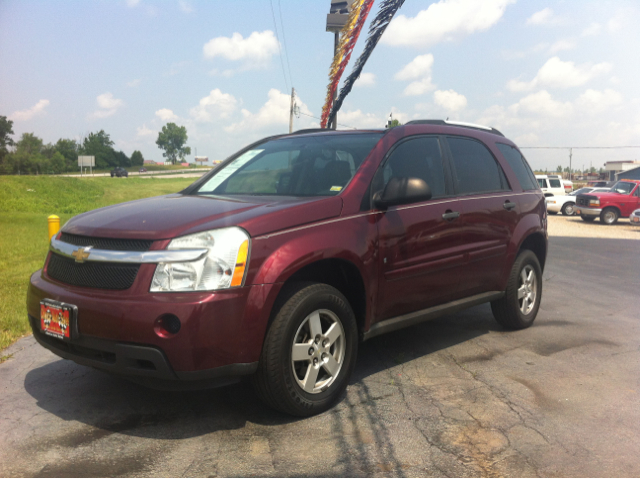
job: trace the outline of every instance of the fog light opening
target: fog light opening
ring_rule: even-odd
[[[176,316],[172,314],[164,314],[156,319],[154,326],[154,330],[158,336],[165,338],[173,336],[179,332],[181,328],[181,323],[180,319]]]

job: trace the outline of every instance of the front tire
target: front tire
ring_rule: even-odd
[[[569,202],[564,204],[561,211],[564,216],[571,216],[575,215],[575,203],[571,202]]]
[[[600,215],[600,220],[603,224],[610,225],[615,224],[619,217],[618,211],[614,208],[605,208]]]
[[[505,294],[501,299],[491,302],[491,306],[494,317],[500,325],[507,329],[514,330],[527,328],[532,324],[536,317],[540,304],[542,292],[542,271],[536,255],[531,250],[523,250],[516,259],[510,273]]]
[[[303,417],[318,414],[328,409],[335,403],[346,388],[355,364],[358,343],[357,328],[354,314],[346,298],[336,289],[328,285],[319,283],[301,283],[289,292],[289,296],[277,313],[267,333],[257,371],[252,380],[258,396],[271,407],[285,413]]]

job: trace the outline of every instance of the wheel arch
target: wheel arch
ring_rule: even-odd
[[[524,250],[531,250],[537,257],[542,271],[544,271],[547,253],[547,240],[541,232],[533,232],[524,238],[518,249],[518,254]]]

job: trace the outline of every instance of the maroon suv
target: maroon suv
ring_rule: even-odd
[[[545,199],[531,170],[516,146],[495,129],[436,121],[415,121],[386,131],[307,131],[264,139],[245,148],[180,193],[114,205],[76,216],[53,238],[44,268],[32,275],[27,300],[28,315],[37,342],[60,356],[160,388],[209,387],[250,375],[258,393],[272,407],[296,415],[311,415],[328,408],[342,393],[354,368],[359,341],[489,301],[497,321],[508,330],[529,327],[536,317],[542,293],[542,275],[547,249]]]

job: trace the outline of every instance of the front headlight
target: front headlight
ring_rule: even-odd
[[[592,206],[600,206],[600,200],[598,199],[592,199],[589,201],[589,205]]]
[[[249,243],[249,236],[245,231],[237,227],[226,228],[208,231],[173,239],[168,246],[167,250],[208,249],[208,253],[201,259],[195,261],[178,263],[158,263],[150,289],[151,292],[176,291],[205,291],[225,289],[242,285],[248,259]]]

